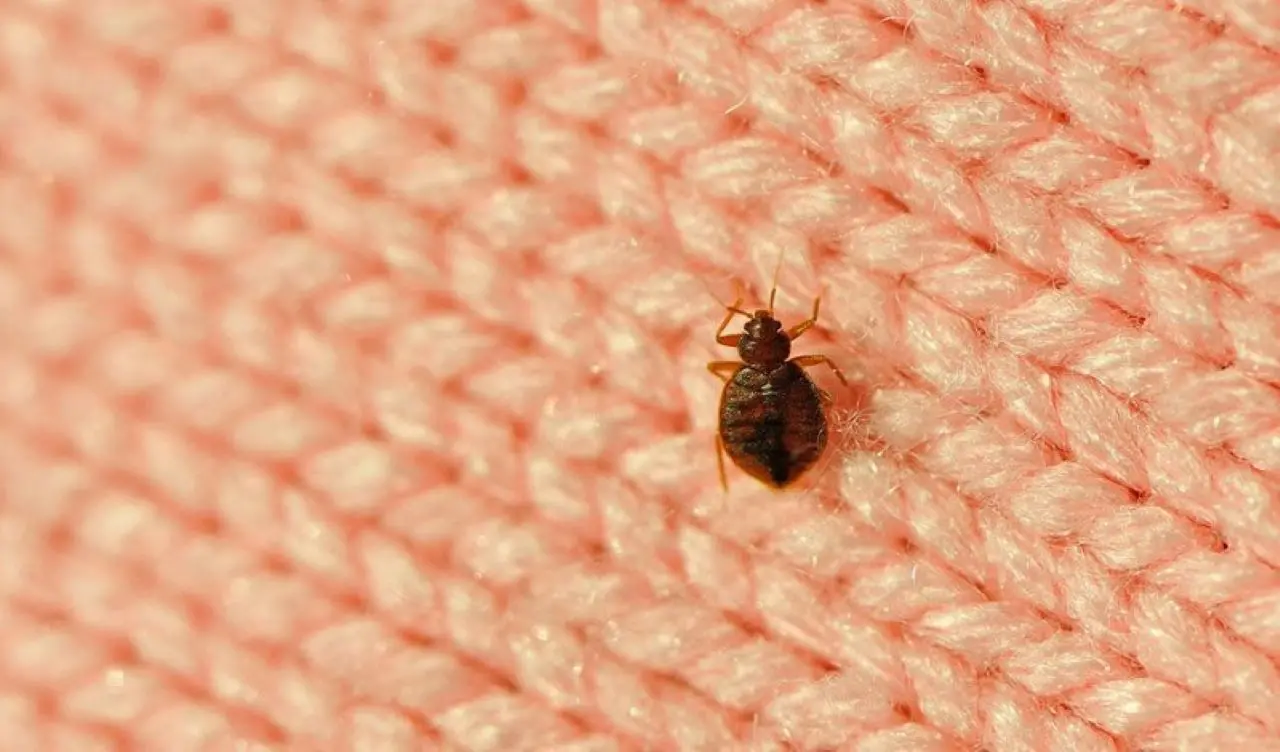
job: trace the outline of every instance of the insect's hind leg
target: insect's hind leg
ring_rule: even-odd
[[[727,478],[724,460],[724,449],[722,440],[718,432],[715,439],[716,446],[716,450],[720,483],[723,493],[727,493]]]

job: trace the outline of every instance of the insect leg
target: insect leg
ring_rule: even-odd
[[[717,432],[716,441],[716,448],[719,476],[722,492],[727,493],[727,477],[724,462],[724,452],[722,440]]]
[[[724,335],[723,333],[734,316],[737,315],[750,316],[739,308],[742,302],[742,298],[738,298],[733,305],[727,307],[727,311],[725,316],[715,333],[715,338],[718,343],[725,346],[736,347],[741,335]]]
[[[742,363],[734,361],[714,361],[707,364],[708,371],[720,378],[723,381],[727,382],[734,371],[742,367]]]
[[[790,361],[797,365],[803,367],[819,365],[824,365],[831,369],[841,383],[847,386],[847,380],[841,371],[829,357],[824,355],[807,355],[795,358]]]
[[[819,314],[821,297],[817,297],[814,301],[812,313],[810,319],[799,323],[787,331],[788,339],[795,340],[815,325],[818,319]]]

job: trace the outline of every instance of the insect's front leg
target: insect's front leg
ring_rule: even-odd
[[[819,297],[814,300],[811,318],[799,323],[787,331],[788,338],[794,341],[816,324],[819,316],[821,298]]]
[[[724,332],[735,315],[742,315],[750,318],[750,316],[739,308],[742,302],[742,298],[740,296],[732,305],[727,307],[726,314],[715,333],[715,338],[717,343],[725,346],[736,347],[741,337],[740,334],[725,335]]]

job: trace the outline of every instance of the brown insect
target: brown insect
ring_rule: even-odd
[[[830,368],[843,385],[848,383],[838,367],[825,355],[807,355],[790,359],[791,343],[817,323],[821,298],[815,298],[811,317],[787,330],[773,316],[776,288],[771,291],[768,309],[749,313],[741,309],[741,296],[728,310],[715,335],[718,344],[737,348],[741,361],[716,361],[708,363],[708,370],[726,382],[720,399],[717,455],[722,488],[728,489],[724,463],[725,452],[745,472],[772,487],[785,488],[794,482],[815,463],[827,446],[828,429],[826,410],[832,398],[812,381],[804,367],[822,364]],[[735,314],[748,318],[741,334],[723,334]]]

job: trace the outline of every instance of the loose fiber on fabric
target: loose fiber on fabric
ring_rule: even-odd
[[[1280,2],[1247,0],[0,0],[0,750],[247,750],[1065,752],[1280,751]],[[738,282],[762,305],[778,270],[778,316],[793,324],[823,295],[821,324],[795,350],[829,355],[851,376],[849,390],[814,371],[837,396],[830,453],[798,489],[771,493],[730,467],[728,494],[720,491],[713,440],[720,385],[704,364],[733,355],[711,336]]]

